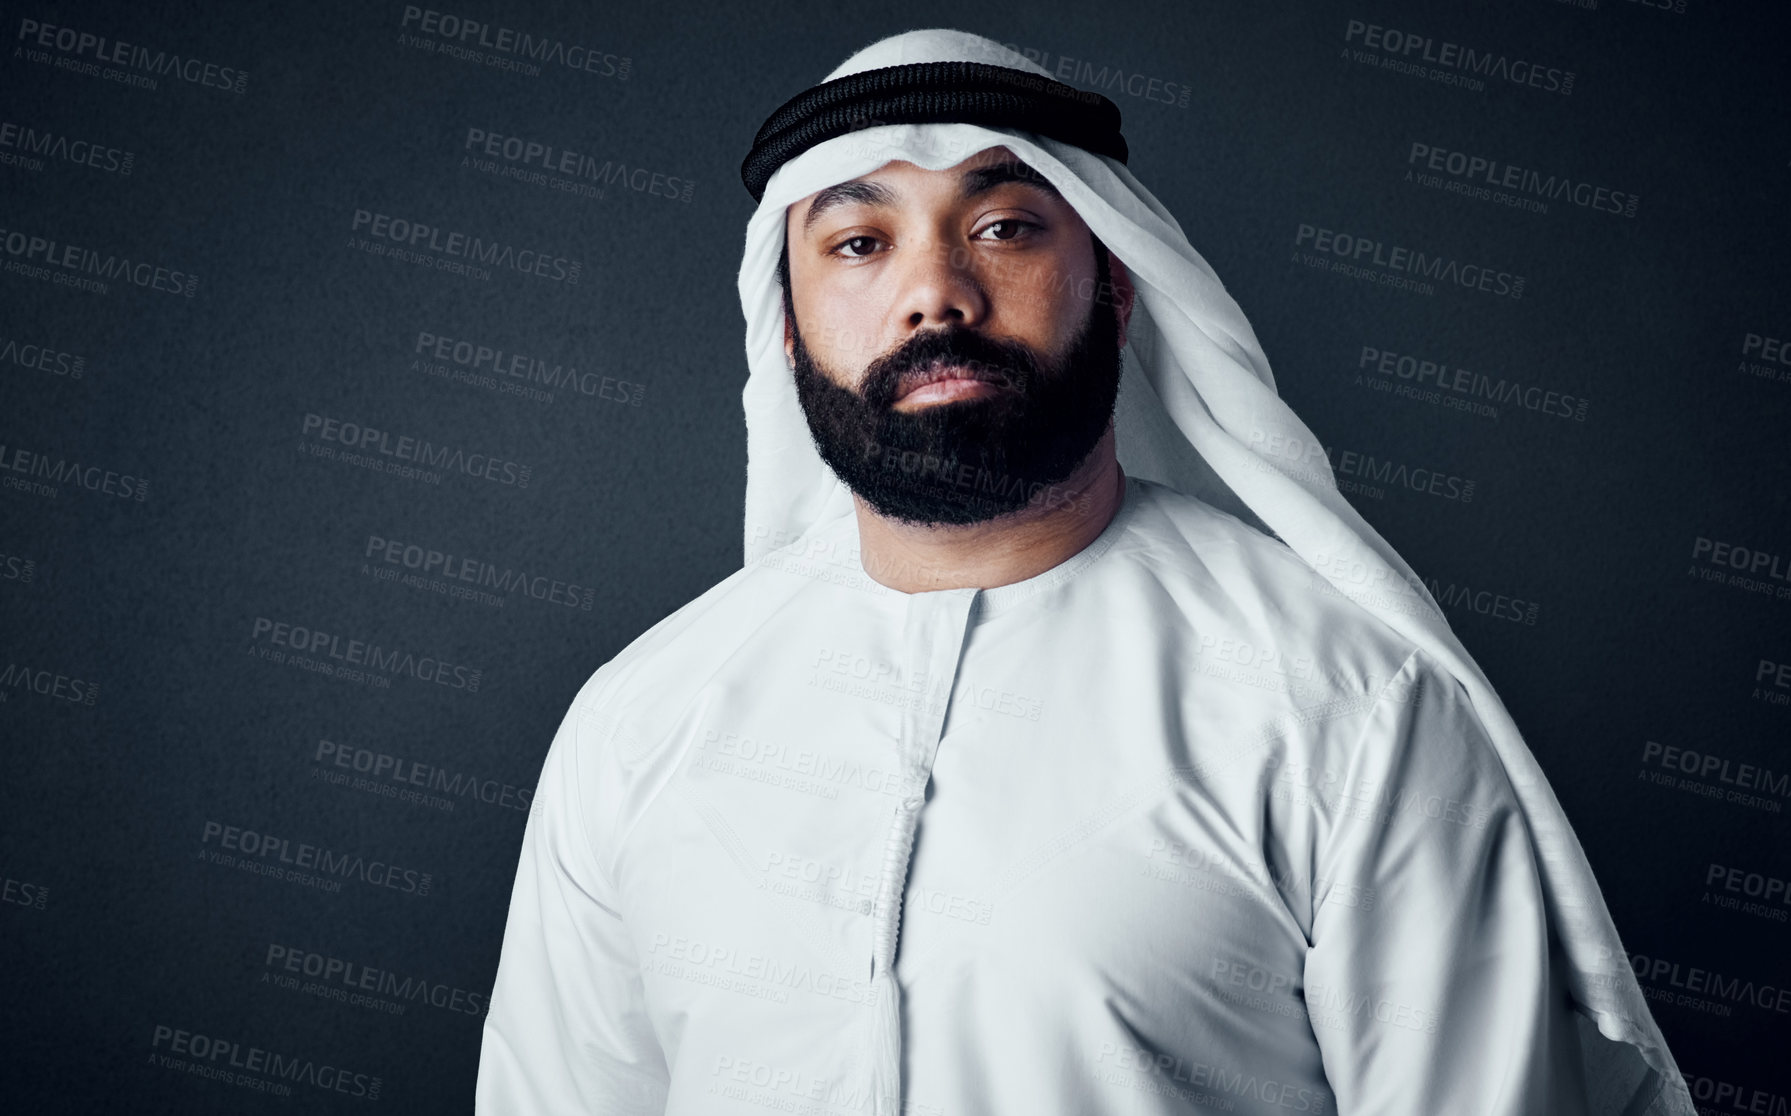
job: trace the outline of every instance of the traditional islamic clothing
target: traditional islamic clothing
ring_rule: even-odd
[[[1319,443],[1282,400],[1250,324],[1172,217],[1127,168],[1116,113],[987,38],[925,29],[871,44],[768,120],[742,173],[757,197],[739,276],[749,365],[745,567],[639,637],[584,685],[548,751],[526,832],[479,1067],[480,1113],[831,1113],[1060,1116],[1182,1112],[1690,1116],[1692,1101],[1639,989],[1579,843],[1515,724],[1412,570],[1340,495]],[[1115,424],[1125,494],[1093,543],[1052,569],[1006,586],[901,593],[864,574],[852,501],[812,445],[786,360],[777,263],[789,204],[898,159],[939,171],[1001,144],[1049,180],[1129,272],[1137,290]]]

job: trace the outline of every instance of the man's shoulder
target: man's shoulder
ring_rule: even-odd
[[[1281,540],[1195,498],[1155,485],[1139,558],[1151,568],[1151,578],[1188,605],[1179,611],[1187,618],[1187,645],[1202,674],[1283,694],[1287,706],[1278,713],[1310,726],[1310,750],[1301,759],[1328,780],[1345,774],[1389,789],[1427,783],[1450,788],[1458,798],[1508,793],[1500,757],[1462,680],[1435,654],[1338,590],[1327,578]],[[1415,594],[1385,592],[1394,608],[1415,607]],[[1410,750],[1423,750],[1423,763],[1412,763]]]
[[[620,708],[630,695],[639,696],[643,688],[654,689],[689,675],[689,664],[679,652],[700,645],[713,646],[750,627],[753,615],[765,606],[764,594],[752,592],[762,577],[754,565],[747,565],[726,577],[640,633],[591,674],[580,690],[574,708]]]
[[[800,593],[815,586],[816,578],[792,573],[790,557],[811,541],[806,538],[749,562],[638,635],[586,680],[573,703],[573,711],[615,720],[627,717],[632,710],[651,709],[678,716],[713,674],[737,656],[742,646]]]
[[[1146,506],[1134,529],[1142,545],[1133,548],[1134,558],[1176,599],[1187,602],[1182,612],[1196,629],[1201,653],[1245,667],[1298,671],[1340,681],[1352,677],[1377,688],[1403,666],[1417,646],[1373,612],[1344,595],[1321,572],[1279,538],[1201,500],[1157,483],[1146,482]]]
[[[1201,499],[1155,481],[1140,480],[1140,488],[1157,534],[1172,533],[1201,559],[1212,557],[1226,548],[1236,549],[1257,568],[1293,571],[1323,580],[1279,537]]]

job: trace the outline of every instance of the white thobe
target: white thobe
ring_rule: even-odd
[[[584,685],[549,749],[526,831],[482,1052],[476,1096],[480,1114],[885,1114],[898,1081],[901,1111],[923,1116],[1269,1113],[1485,1116],[1584,1112],[1578,1032],[1545,916],[1532,838],[1497,756],[1459,684],[1413,645],[1334,591],[1282,543],[1170,488],[1132,476],[1116,516],[1084,550],[1042,574],[998,588],[899,593],[864,575],[852,515],[745,567],[642,635]]]

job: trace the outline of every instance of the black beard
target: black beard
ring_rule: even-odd
[[[786,296],[786,309],[794,339],[794,383],[818,454],[843,482],[882,516],[920,525],[972,524],[1014,513],[1072,474],[1084,462],[1105,431],[1114,411],[1123,365],[1116,308],[1098,299],[1063,355],[1043,365],[1027,344],[997,339],[959,324],[919,333],[866,367],[861,393],[840,386],[816,365],[804,344]],[[908,414],[890,408],[902,377],[938,361],[994,373],[1005,387],[991,395],[934,403]],[[1106,251],[1098,250],[1096,292],[1111,291]]]

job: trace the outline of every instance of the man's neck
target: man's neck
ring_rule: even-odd
[[[1033,502],[1014,514],[976,524],[923,526],[882,517],[854,494],[862,567],[871,578],[889,588],[908,593],[968,587],[993,588],[1027,579],[1057,566],[1087,547],[1109,524],[1122,503],[1126,481],[1114,453],[1114,431],[1110,428],[1076,472],[1059,484],[1045,488]]]

